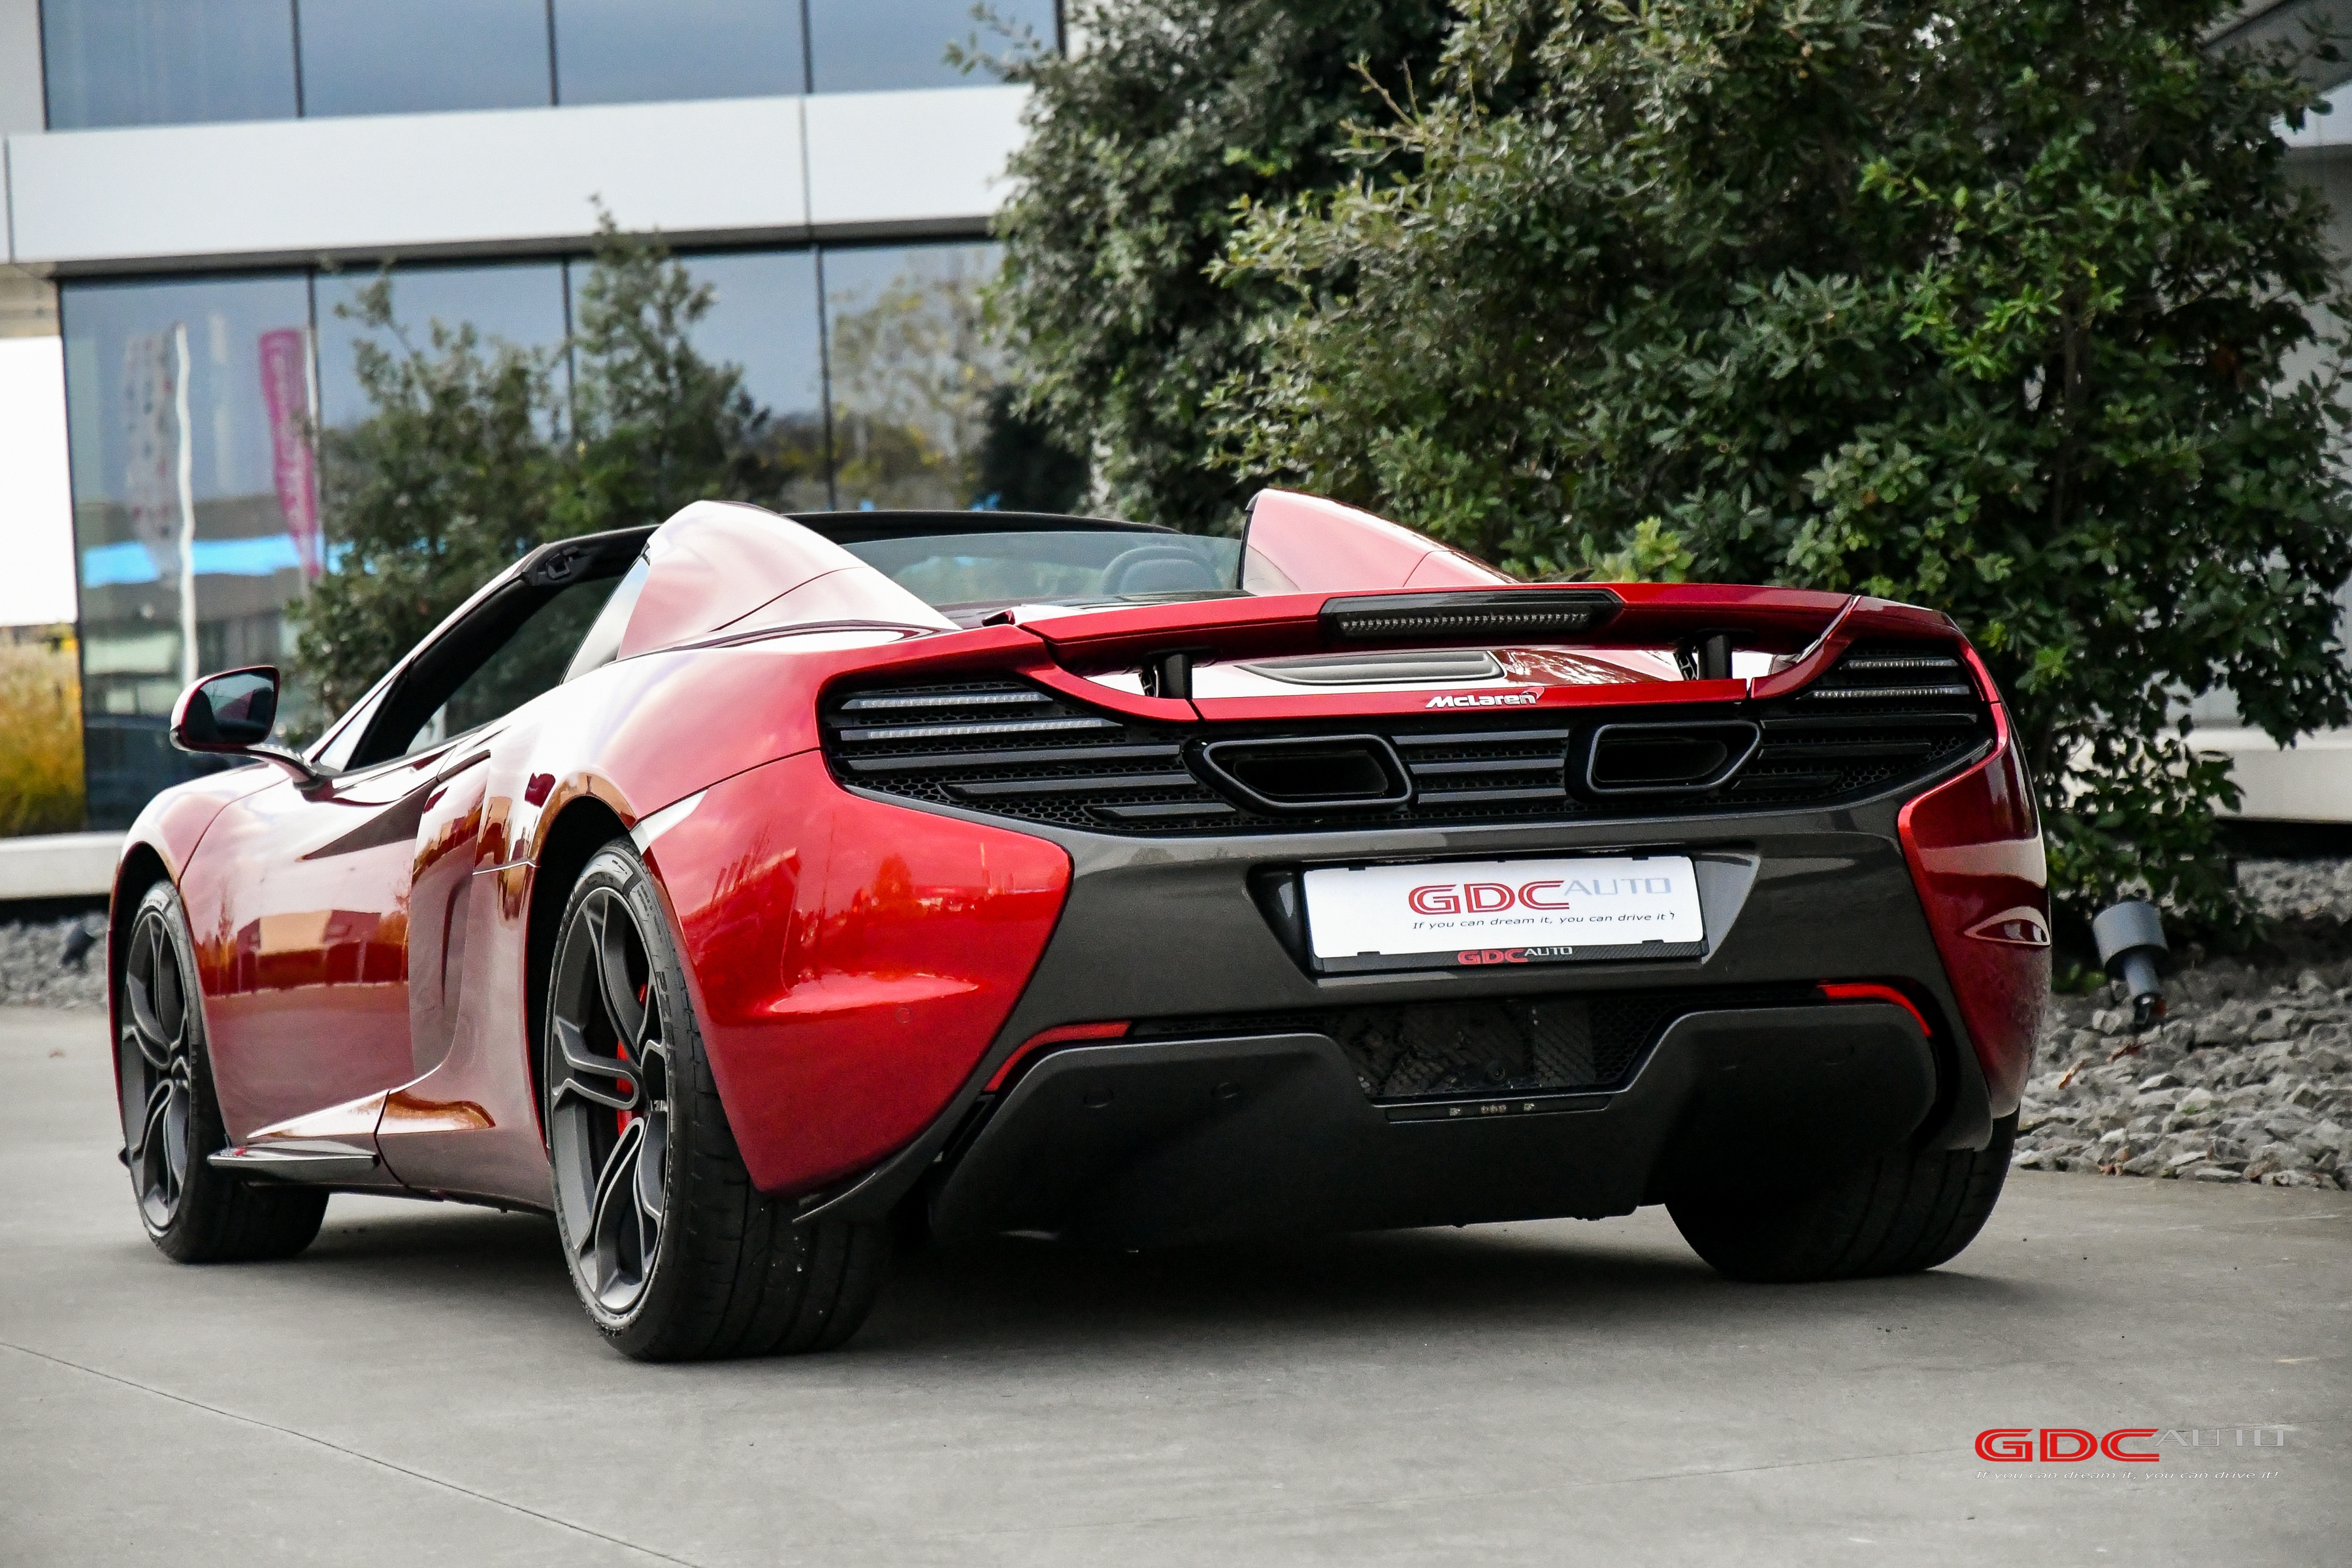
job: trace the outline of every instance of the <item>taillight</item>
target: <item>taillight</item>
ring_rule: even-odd
[[[1985,1073],[1992,1115],[2003,1116],[2017,1108],[2030,1067],[2051,981],[2046,864],[2032,794],[2003,705],[1981,663],[1970,649],[1966,658],[1991,708],[1997,738],[1992,753],[1974,767],[1909,802],[1898,816],[1898,834],[1971,1046]]]

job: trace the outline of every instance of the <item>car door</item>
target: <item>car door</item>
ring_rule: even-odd
[[[205,997],[215,1074],[227,1131],[240,1143],[270,1133],[364,1142],[373,1134],[363,1106],[323,1121],[315,1114],[359,1101],[410,1076],[410,890],[418,823],[436,785],[446,745],[336,778],[324,789],[304,791],[289,778],[233,805],[208,830],[200,856],[215,884],[189,900],[192,922],[210,927],[229,957]]]
[[[440,631],[321,748],[318,760],[337,771],[315,786],[286,779],[226,809],[207,833],[183,889],[200,943],[221,956],[203,967],[215,1082],[232,1141],[294,1137],[351,1143],[374,1154],[375,1119],[386,1092],[424,1074],[447,1051],[462,972],[467,900],[488,744],[512,710],[561,682],[572,654],[643,535],[635,530],[600,549],[585,541],[540,551]]]

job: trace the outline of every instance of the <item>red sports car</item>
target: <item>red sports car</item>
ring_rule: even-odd
[[[1086,518],[974,512],[782,515],[701,501],[662,524],[546,545],[480,590],[304,752],[271,745],[278,675],[258,668],[197,682],[173,715],[178,745],[255,759],[158,796],[131,830],[115,883],[110,954],[126,1159],[144,1226],[184,1261],[290,1256],[314,1237],[330,1191],[417,1195],[551,1211],[588,1316],[625,1353],[655,1360],[824,1349],[850,1336],[876,1298],[893,1235],[1040,1234],[1138,1247],[1246,1234],[1613,1215],[1660,1201],[1708,1263],[1743,1279],[1811,1279],[1926,1268],[1966,1247],[1998,1196],[2049,969],[2044,864],[2032,798],[1993,681],[1944,616],[1869,598],[1749,586],[1524,584],[1393,524],[1324,500],[1267,490],[1237,541]]]

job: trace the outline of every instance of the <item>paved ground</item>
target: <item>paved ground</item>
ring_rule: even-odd
[[[1597,1225],[1562,1221],[1136,1258],[1013,1246],[912,1258],[853,1348],[829,1358],[679,1369],[634,1366],[605,1351],[577,1311],[544,1222],[452,1207],[337,1198],[318,1245],[292,1264],[192,1269],[167,1264],[141,1238],[115,1149],[101,1026],[90,1016],[0,1011],[0,1561],[11,1564],[913,1564],[1905,1563],[2342,1564],[2352,1561],[2352,1195],[2021,1173],[1984,1239],[1946,1270],[1902,1281],[1781,1289],[1727,1286],[1696,1263],[1659,1212]],[[2201,1428],[2207,1443],[2149,1465],[1985,1466],[1970,1450],[1982,1427]],[[2219,1429],[2284,1427],[2284,1447],[2210,1447]]]

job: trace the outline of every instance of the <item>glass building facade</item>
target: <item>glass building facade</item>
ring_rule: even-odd
[[[163,731],[175,696],[194,673],[280,660],[288,647],[287,614],[334,557],[334,518],[320,515],[313,428],[343,426],[370,414],[352,365],[363,327],[344,309],[375,274],[301,270],[203,279],[68,281],[60,288],[81,608],[89,826],[122,827],[156,791],[205,765],[168,747]],[[807,477],[791,503],[806,509],[991,505],[975,462],[998,370],[979,332],[977,291],[997,262],[991,245],[952,242],[716,252],[681,258],[715,296],[694,344],[709,359],[733,364]],[[428,342],[430,322],[469,323],[484,337],[561,356],[584,260],[555,259],[402,268],[391,274],[394,312],[411,342]]]
[[[367,259],[343,268],[259,265],[242,272],[134,276],[113,265],[59,280],[82,653],[89,826],[124,826],[158,790],[210,764],[169,748],[164,731],[176,693],[197,672],[288,659],[291,615],[337,555],[317,436],[370,416],[354,355],[369,331],[351,307],[377,274]],[[971,87],[996,79],[950,62],[955,46],[992,53],[1060,44],[1057,0],[991,0],[1010,36],[975,19],[971,0],[39,0],[47,125],[51,132]],[[997,264],[992,247],[971,240],[750,247],[748,241],[681,257],[713,299],[693,338],[705,358],[740,367],[792,508],[990,505],[982,456],[1000,369],[980,333],[978,289]],[[431,322],[470,325],[484,340],[544,354],[562,395],[585,261],[568,243],[488,238],[480,257],[395,266],[393,309],[409,344],[429,346]]]
[[[1012,31],[1012,40],[978,23],[967,0],[41,0],[50,130],[948,87],[991,80],[949,63],[950,45],[999,53],[1024,35],[1057,47],[1059,23],[1055,0],[992,0],[990,10]]]

